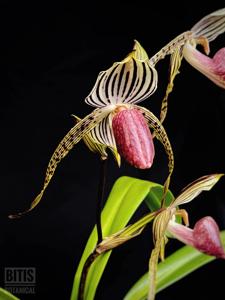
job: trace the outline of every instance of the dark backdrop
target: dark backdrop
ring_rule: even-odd
[[[6,35],[8,42],[9,80],[3,79],[1,89],[1,165],[0,174],[1,178],[0,253],[0,283],[4,288],[4,267],[35,267],[37,279],[35,295],[20,295],[21,299],[69,299],[74,274],[86,242],[95,221],[95,206],[98,178],[99,162],[96,155],[90,153],[82,143],[76,146],[60,165],[39,206],[27,216],[18,220],[7,220],[8,214],[27,208],[34,197],[40,190],[48,160],[60,140],[75,122],[70,115],[73,113],[83,117],[92,110],[83,101],[90,91],[100,71],[108,68],[113,62],[122,60],[132,48],[134,39],[140,40],[150,57],[175,36],[191,27],[194,23],[207,14],[223,6],[216,3],[202,6],[190,1],[179,4],[168,5],[126,1],[84,2],[73,1],[73,3],[61,2],[61,4],[13,4],[9,10]],[[184,61],[181,70],[181,74],[176,78],[175,89],[170,98],[169,110],[165,125],[175,153],[175,168],[170,189],[176,194],[188,183],[200,176],[215,172],[224,172],[225,168],[224,152],[225,112],[225,92],[195,70]],[[149,226],[142,236],[115,250],[105,272],[97,293],[96,299],[121,299],[129,287],[146,271],[151,245],[151,230]],[[221,293],[223,289],[221,278],[224,274],[225,263],[218,260],[202,268],[159,294],[157,299],[211,299],[222,299]],[[213,190],[200,196],[186,208],[190,214],[191,226],[200,217],[211,215],[216,219],[221,229],[225,229],[225,180],[221,179]],[[156,154],[155,163],[151,170],[145,171],[134,170],[124,162],[119,170],[110,155],[107,187],[107,195],[115,179],[122,175],[134,176],[162,183],[167,173],[167,161],[162,146],[156,142]],[[159,88],[154,95],[142,104],[158,115],[160,105],[166,86],[169,59],[165,59],[156,66],[159,72]],[[220,47],[224,46],[224,35],[211,44],[212,55]],[[174,241],[167,248],[167,255],[182,244]],[[135,217],[143,215],[147,210],[143,205]]]

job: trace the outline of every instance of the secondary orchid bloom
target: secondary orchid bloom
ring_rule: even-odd
[[[209,53],[209,47],[208,43],[215,39],[217,36],[225,31],[225,8],[213,13],[207,16],[197,23],[191,30],[194,34],[193,39],[188,41],[185,45],[183,49],[183,54],[185,59],[194,67],[220,87],[225,88],[225,48],[222,48],[218,51],[216,53],[212,59],[207,56]],[[195,48],[198,44],[202,44],[207,55],[205,55]]]
[[[111,150],[119,165],[120,163],[120,155],[126,159],[128,163],[137,168],[143,169],[150,168],[153,162],[154,152],[153,138],[149,128],[153,130],[155,135],[164,147],[169,159],[169,174],[165,184],[165,192],[168,188],[171,174],[173,170],[174,162],[173,153],[170,142],[164,129],[160,122],[154,114],[145,108],[137,105],[140,102],[144,100],[153,94],[157,87],[158,76],[153,64],[150,61],[146,52],[136,40],[132,51],[123,61],[114,63],[108,70],[99,73],[97,80],[92,90],[85,100],[86,103],[94,107],[94,111],[82,119],[76,117],[76,124],[65,136],[56,149],[51,158],[47,168],[44,184],[41,191],[31,204],[30,208],[24,212],[15,215],[11,215],[10,218],[18,217],[32,210],[40,201],[59,163],[82,138],[91,150],[99,153],[103,159],[107,158],[107,147]]]
[[[209,191],[218,181],[224,174],[211,174],[213,175],[204,176],[196,180],[187,186],[182,192],[168,207],[161,210],[159,212],[156,216],[153,223],[153,230],[155,246],[152,251],[149,263],[149,270],[150,278],[148,300],[153,300],[155,297],[156,279],[157,265],[159,256],[164,260],[164,253],[165,245],[168,239],[167,232],[169,232],[183,242],[193,246],[199,250],[208,254],[218,257],[225,258],[225,254],[222,248],[217,226],[214,220],[210,217],[203,218],[197,222],[193,230],[187,227],[188,223],[188,215],[186,210],[177,208],[179,206],[185,204],[191,201],[203,191]],[[178,215],[182,217],[186,226],[176,223],[174,218]]]
[[[214,56],[213,58],[210,58],[196,49],[197,44],[203,45],[205,53],[209,55],[209,42],[213,41],[219,35],[225,32],[225,7],[206,16],[197,23],[188,31],[181,34],[164,47],[150,59],[151,63],[154,65],[161,59],[163,59],[167,54],[171,55],[170,62],[169,82],[167,88],[161,107],[160,121],[163,122],[167,114],[168,100],[168,95],[172,92],[174,84],[174,80],[179,71],[183,57],[195,68],[201,72],[220,87],[225,88],[225,48],[220,49]]]

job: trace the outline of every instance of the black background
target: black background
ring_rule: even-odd
[[[83,117],[93,109],[84,103],[84,99],[90,91],[99,72],[110,67],[113,62],[122,60],[132,48],[134,39],[139,40],[150,56],[154,55],[158,50],[178,34],[191,28],[200,18],[213,11],[222,7],[218,2],[203,5],[189,2],[178,4],[149,3],[124,1],[84,2],[38,3],[27,4],[18,2],[10,7],[6,30],[2,28],[3,36],[7,36],[9,69],[9,82],[4,75],[1,88],[2,100],[0,105],[1,115],[1,169],[0,262],[0,283],[4,288],[4,280],[3,276],[5,267],[35,267],[37,278],[36,291],[35,295],[20,295],[21,299],[69,299],[74,275],[85,244],[95,221],[95,207],[99,168],[99,162],[96,155],[89,152],[83,143],[78,144],[64,160],[59,167],[40,205],[26,217],[18,220],[7,220],[7,215],[27,208],[34,197],[40,190],[48,160],[61,139],[73,125],[74,121],[70,115],[73,113]],[[225,171],[224,147],[225,119],[225,92],[195,70],[184,61],[181,69],[181,73],[176,79],[174,91],[170,97],[169,110],[165,125],[175,153],[175,170],[172,178],[171,189],[175,195],[187,184],[198,177],[207,174]],[[143,235],[115,250],[107,267],[96,295],[96,299],[121,299],[129,288],[146,270],[151,246],[151,227],[145,230]],[[158,294],[157,299],[213,299],[221,299],[225,262],[218,259]],[[211,215],[216,219],[221,229],[225,229],[225,180],[223,177],[211,192],[201,194],[196,200],[185,207],[189,212],[191,226],[202,216]],[[156,141],[156,154],[154,166],[150,170],[142,171],[134,169],[123,162],[120,170],[110,155],[107,179],[107,195],[114,181],[122,174],[164,183],[167,173],[167,159],[161,145]],[[158,115],[161,102],[166,86],[169,58],[156,65],[159,72],[159,88],[153,96],[142,104]],[[211,55],[224,45],[224,34],[211,44]],[[182,245],[173,240],[167,247],[167,255]],[[136,216],[142,216],[147,210],[143,204]],[[3,55],[2,60],[4,65],[5,59]]]

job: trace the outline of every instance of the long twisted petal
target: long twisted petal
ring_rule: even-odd
[[[69,152],[73,147],[76,144],[97,124],[105,117],[111,112],[112,108],[111,109],[107,107],[108,108],[102,109],[97,109],[83,119],[74,126],[66,135],[59,144],[52,156],[49,162],[46,173],[43,187],[41,191],[33,201],[28,209],[23,212],[8,216],[11,218],[17,218],[27,213],[33,209],[39,203],[42,198],[43,194],[50,182],[51,178],[52,178],[57,167],[60,162]]]
[[[190,40],[192,37],[192,32],[190,31],[186,31],[176,37],[166,45],[159,51],[153,56],[149,59],[149,61],[154,67],[158,61],[165,58],[166,54],[167,55],[173,54],[176,50],[181,48],[182,46],[186,44],[186,42]]]
[[[174,157],[172,148],[168,137],[166,132],[164,128],[156,116],[148,110],[146,108],[138,106],[134,106],[141,111],[145,118],[148,123],[149,127],[153,129],[156,137],[163,145],[167,154],[169,162],[168,165],[169,170],[169,174],[164,184],[164,196],[168,190],[171,176],[174,168]]]
[[[167,114],[168,106],[168,99],[169,95],[172,91],[174,86],[174,83],[173,83],[176,76],[177,75],[179,74],[179,68],[180,68],[183,56],[180,48],[178,48],[174,50],[175,51],[171,54],[170,61],[170,67],[169,80],[166,91],[165,95],[162,101],[160,113],[160,122],[163,123]]]
[[[180,68],[183,56],[182,55],[182,49],[185,44],[191,39],[192,35],[191,31],[186,31],[178,36],[170,42],[165,46],[151,58],[150,59],[150,63],[154,65],[160,60],[164,58],[167,55],[171,55],[170,60],[169,80],[166,91],[165,95],[162,101],[160,115],[160,121],[162,124],[166,116],[168,108],[168,98],[170,93],[172,92],[174,84],[173,83],[175,78],[178,73],[179,75],[179,68]]]

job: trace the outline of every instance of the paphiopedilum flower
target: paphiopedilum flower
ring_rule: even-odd
[[[155,64],[167,55],[171,55],[170,60],[170,64],[169,81],[165,95],[162,102],[160,118],[161,124],[167,115],[168,97],[173,89],[174,84],[174,80],[179,71],[183,57],[195,68],[201,72],[220,87],[225,88],[225,52],[224,48],[220,49],[211,59],[196,49],[197,44],[203,44],[206,55],[209,55],[209,43],[218,37],[217,36],[225,32],[225,7],[212,13],[204,17],[189,30],[179,35],[164,47],[149,60]]]
[[[225,32],[225,7],[212,13],[208,15],[202,19],[196,24],[191,28],[192,35],[192,39],[186,42],[183,48],[183,55],[186,60],[194,67],[220,87],[225,88],[225,48],[220,49],[216,53],[212,58],[208,57],[210,51],[209,46],[209,42],[213,41],[217,36]],[[200,43],[203,47],[206,55],[195,48]]]
[[[155,298],[156,276],[158,257],[160,256],[163,261],[164,257],[164,253],[165,245],[168,239],[166,232],[169,232],[176,237],[185,243],[193,246],[199,250],[210,255],[213,255],[217,257],[225,258],[225,254],[221,246],[218,227],[215,221],[210,217],[203,218],[196,223],[193,230],[187,227],[189,224],[186,210],[178,208],[178,206],[188,203],[191,201],[203,191],[208,191],[216,184],[223,174],[211,174],[213,175],[204,176],[196,180],[187,186],[182,192],[168,207],[161,210],[159,212],[156,216],[153,223],[153,231],[155,246],[151,254],[149,265],[149,272],[150,276],[148,300],[152,300]],[[177,215],[182,216],[184,222],[186,226],[174,222]]]
[[[202,218],[195,223],[193,230],[188,227],[177,223],[173,221],[170,221],[166,229],[177,239],[186,244],[191,246],[204,253],[219,258],[225,259],[225,252],[221,241],[220,236],[219,228],[215,220],[212,217],[209,216]]]
[[[29,209],[25,212],[10,216],[11,218],[18,217],[31,210],[39,203],[59,163],[82,138],[91,150],[99,153],[104,160],[107,156],[107,147],[111,150],[115,157],[119,165],[120,163],[120,155],[127,160],[127,162],[137,168],[143,169],[150,168],[153,162],[154,152],[153,138],[149,128],[153,130],[155,135],[164,147],[169,159],[169,175],[165,183],[165,191],[168,187],[171,173],[172,173],[174,164],[173,153],[170,142],[164,129],[157,117],[146,108],[136,105],[150,96],[157,88],[158,75],[153,63],[149,59],[148,55],[139,43],[135,41],[133,50],[123,61],[114,63],[108,70],[99,73],[97,80],[92,90],[85,100],[85,102],[95,108],[94,111],[82,119],[76,118],[76,124],[66,135],[59,144],[52,156],[48,165],[44,185],[41,191],[32,203]]]

